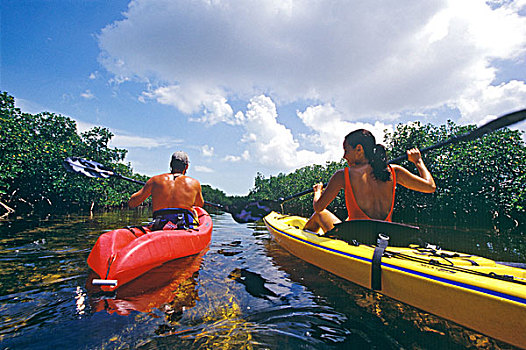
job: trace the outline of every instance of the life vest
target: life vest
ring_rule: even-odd
[[[151,229],[152,231],[159,230],[191,229],[199,225],[198,218],[196,218],[193,211],[189,209],[181,208],[166,208],[158,210],[153,213],[154,219]]]
[[[349,167],[346,167],[344,175],[345,179],[345,199],[348,215],[347,220],[351,220],[366,219],[368,220],[373,219],[366,215],[362,210],[357,204],[355,199],[350,181],[350,174]],[[395,194],[396,184],[396,176],[394,170],[389,166],[392,175],[393,183],[393,192],[392,199],[391,208],[387,216],[383,221],[392,221],[392,215],[394,207]]]

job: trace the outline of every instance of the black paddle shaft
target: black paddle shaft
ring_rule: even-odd
[[[526,119],[526,108],[518,111],[507,114],[496,119],[472,131],[459,135],[454,136],[446,140],[424,148],[420,150],[421,154],[440,148],[449,144],[452,144],[464,141],[468,141],[476,139],[501,128],[511,125]],[[388,164],[400,162],[407,159],[407,153],[389,161]]]

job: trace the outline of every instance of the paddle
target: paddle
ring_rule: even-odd
[[[449,139],[424,148],[419,151],[423,154],[435,149],[451,144],[457,143],[463,141],[468,141],[476,139],[499,129],[516,123],[526,119],[526,108],[518,111],[507,114],[495,119],[472,131],[459,135],[454,136]],[[388,164],[395,163],[407,159],[407,153],[389,161]]]
[[[68,157],[63,161],[63,165],[67,171],[84,175],[85,176],[95,178],[108,178],[113,177],[131,182],[145,186],[145,182],[124,176],[101,164],[97,162],[77,157]],[[227,207],[219,204],[212,203],[205,201],[205,204],[216,208],[226,212],[230,212]]]
[[[526,119],[526,109],[522,109],[502,116],[472,131],[459,135],[454,136],[447,140],[438,143],[420,150],[420,153],[423,154],[446,145],[475,139],[504,127],[511,125]],[[243,206],[239,205],[232,214],[234,218],[237,222],[245,222],[258,221],[273,211],[279,210],[283,203],[293,199],[313,192],[313,188],[276,200],[264,200],[251,202]],[[407,153],[389,161],[388,164],[395,163],[407,159]]]

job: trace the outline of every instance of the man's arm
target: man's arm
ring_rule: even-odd
[[[151,190],[153,185],[153,183],[152,179],[149,179],[142,189],[135,193],[131,196],[128,202],[128,206],[131,208],[135,208],[136,207],[146,200],[151,194]]]
[[[204,200],[200,183],[196,180],[197,183],[196,188],[198,190],[196,195],[195,200],[193,205],[199,207],[203,207],[204,205]]]

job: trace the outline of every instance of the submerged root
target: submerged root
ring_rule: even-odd
[[[0,204],[6,211],[6,212],[0,216],[0,218],[6,217],[7,216],[15,212],[15,210],[11,208],[2,202],[0,200]]]

